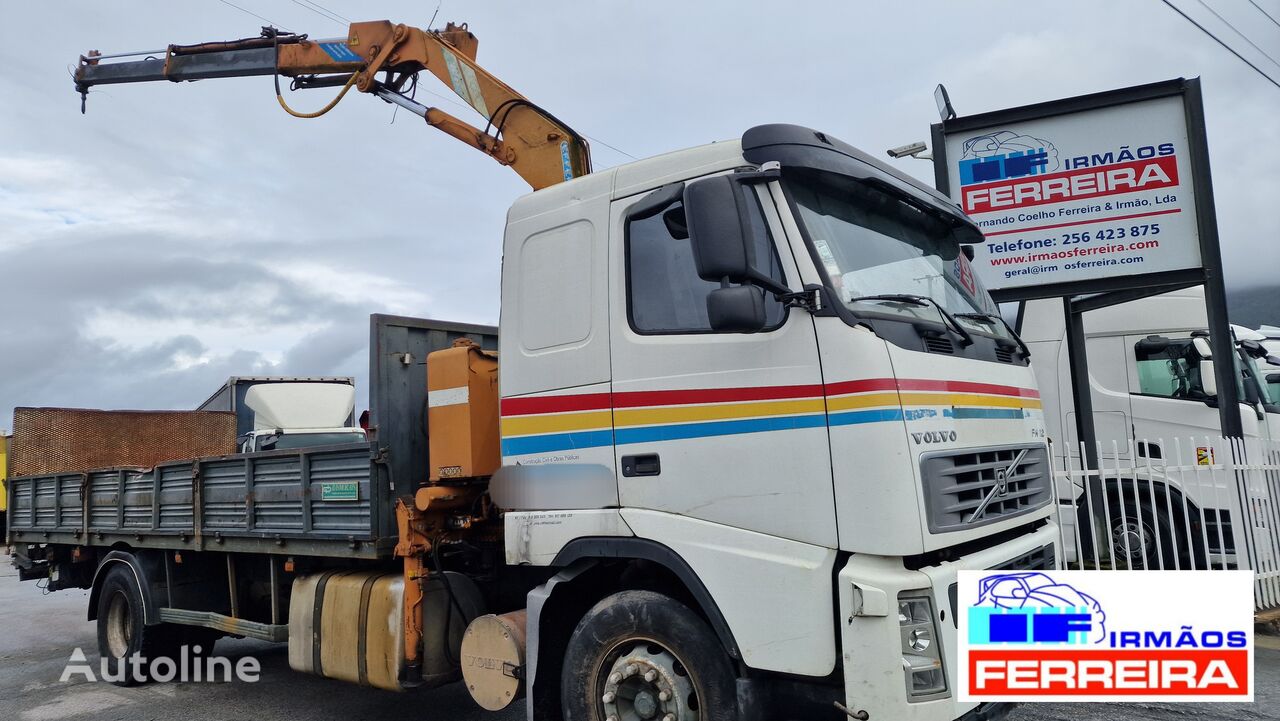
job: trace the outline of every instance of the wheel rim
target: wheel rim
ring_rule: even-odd
[[[122,658],[126,656],[133,637],[133,615],[130,611],[128,599],[123,592],[117,591],[112,597],[108,606],[107,623],[107,645],[111,655],[116,658]]]
[[[1134,520],[1127,520],[1122,522],[1118,522],[1113,526],[1112,537],[1113,548],[1117,549],[1123,557],[1132,562],[1141,560],[1154,552],[1155,537],[1153,529],[1145,522],[1140,524]],[[1147,553],[1144,555],[1144,539]]]
[[[659,642],[645,637],[625,640],[605,654],[600,681],[601,696],[598,700],[606,721],[699,721],[699,707],[694,684],[685,664],[672,652]]]

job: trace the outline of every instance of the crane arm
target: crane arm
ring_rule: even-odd
[[[81,57],[74,77],[83,100],[89,89],[97,85],[166,80],[176,82],[218,78],[275,75],[280,104],[292,114],[310,118],[328,111],[336,100],[319,113],[303,114],[290,109],[279,90],[279,77],[289,77],[294,88],[342,87],[341,94],[353,87],[414,112],[434,127],[511,167],[536,190],[591,172],[589,145],[581,135],[485,70],[475,60],[478,41],[465,25],[450,24],[443,30],[425,30],[385,21],[351,23],[346,39],[314,40],[264,27],[262,37],[191,45],[171,45],[161,52],[102,55],[92,52]],[[488,121],[482,130],[438,108],[418,103],[403,92],[422,70],[432,73]]]

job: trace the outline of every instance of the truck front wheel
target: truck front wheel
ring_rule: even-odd
[[[562,700],[566,721],[735,721],[739,718],[734,670],[719,641],[707,624],[686,606],[665,595],[647,591],[625,591],[609,596],[594,606],[578,624],[567,646],[562,679]]]
[[[107,662],[107,674],[112,683],[122,686],[131,686],[147,681],[146,671],[150,660],[163,656],[175,659],[176,639],[170,626],[163,624],[146,627],[141,593],[129,568],[124,564],[116,564],[104,578],[98,599],[97,628],[99,652]],[[137,662],[129,661],[136,656]]]

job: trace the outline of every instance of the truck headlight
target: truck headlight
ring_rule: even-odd
[[[902,659],[905,684],[909,700],[920,701],[947,694],[947,683],[941,657],[938,632],[932,599],[927,596],[901,596],[898,601]]]

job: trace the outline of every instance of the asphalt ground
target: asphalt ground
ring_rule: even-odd
[[[291,671],[284,645],[224,638],[217,643],[216,654],[232,659],[253,655],[261,664],[260,679],[255,683],[158,683],[128,688],[84,680],[82,673],[63,683],[59,680],[75,648],[80,648],[96,670],[96,625],[86,620],[88,591],[68,590],[45,595],[34,582],[19,583],[6,558],[0,572],[0,721],[208,721],[228,719],[264,721],[384,721],[391,718],[413,721],[513,721],[524,718],[522,705],[501,714],[491,714],[476,708],[461,685],[402,693],[374,690]],[[1260,636],[1256,656],[1256,698],[1254,704],[1028,704],[1015,711],[1010,721],[1198,721],[1280,719],[1280,639]]]

